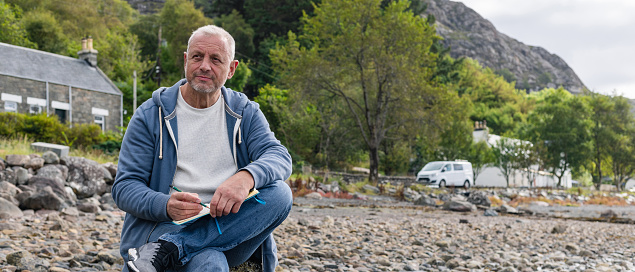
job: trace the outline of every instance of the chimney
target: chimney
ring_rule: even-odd
[[[87,38],[83,38],[81,42],[82,43],[82,47],[81,51],[78,52],[78,55],[79,59],[86,61],[87,63],[93,67],[97,67],[97,57],[98,51],[94,49],[93,48],[93,40],[90,36]]]
[[[486,120],[482,120],[484,121],[476,121],[475,124],[475,128],[473,132],[473,141],[476,142],[484,141],[487,142],[489,135],[489,129],[488,129]]]

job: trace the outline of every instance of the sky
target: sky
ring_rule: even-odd
[[[622,95],[635,100],[635,0],[453,0],[463,3],[494,24],[497,30],[527,45],[543,47],[551,53],[559,56],[567,63],[590,90],[597,93]]]

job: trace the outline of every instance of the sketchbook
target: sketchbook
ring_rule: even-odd
[[[195,220],[206,215],[209,215],[210,211],[209,207],[206,204],[201,211],[196,215],[185,219],[172,221],[174,224],[179,225]],[[253,189],[248,195],[245,200],[246,201],[252,198],[258,194],[259,194],[259,190]]]

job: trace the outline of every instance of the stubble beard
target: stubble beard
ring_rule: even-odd
[[[199,73],[194,73],[192,77],[190,79],[188,76],[187,80],[190,84],[193,89],[197,92],[206,94],[211,93],[217,90],[220,90],[221,86],[216,82],[216,79],[214,75],[210,73],[211,74]],[[212,85],[210,86],[195,81],[196,77],[200,75],[203,75],[207,77],[212,81]],[[185,69],[187,73],[187,64],[185,68]]]

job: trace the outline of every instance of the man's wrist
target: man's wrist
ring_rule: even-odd
[[[249,192],[253,191],[255,188],[255,181],[252,174],[247,170],[244,169],[239,171],[239,174],[244,175],[244,178],[241,178],[242,182],[243,180],[245,184],[248,189]]]

